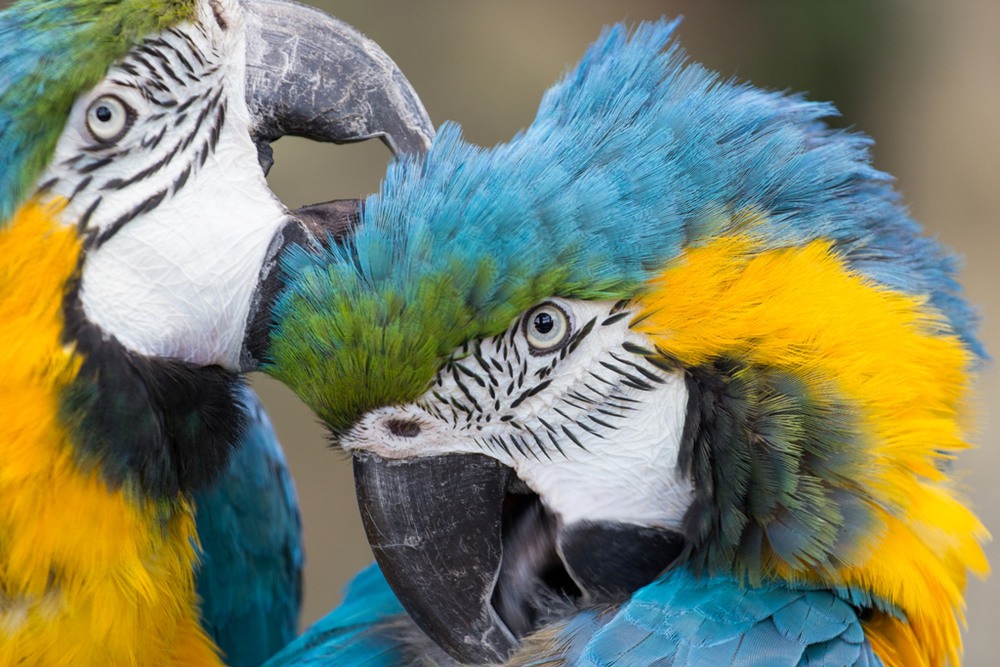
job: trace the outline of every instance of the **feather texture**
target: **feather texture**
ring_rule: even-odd
[[[350,582],[343,602],[331,613],[312,626],[301,636],[266,663],[265,667],[316,667],[333,664],[363,667],[383,667],[387,665],[413,664],[405,658],[404,627],[408,626],[402,607],[389,587],[377,566],[373,564],[361,572]]]
[[[194,494],[197,531],[201,546],[200,566],[197,575],[197,591],[201,600],[201,624],[219,647],[226,663],[232,667],[256,667],[296,637],[301,599],[301,576],[304,561],[301,540],[301,528],[294,486],[279,443],[262,405],[251,390],[243,389],[239,407],[249,414],[249,424],[240,444],[219,479],[211,486]]]
[[[551,296],[591,299],[633,298],[655,274],[679,259],[682,249],[703,244],[753,213],[764,222],[755,229],[765,250],[823,240],[833,245],[850,270],[876,284],[923,299],[941,317],[939,326],[959,337],[975,354],[981,351],[974,337],[975,320],[954,279],[954,259],[933,240],[922,236],[891,188],[888,177],[871,167],[866,136],[826,129],[820,119],[835,112],[833,107],[722,80],[686,58],[670,41],[674,23],[641,25],[631,37],[622,25],[608,30],[584,57],[579,66],[545,95],[536,119],[524,133],[487,151],[462,141],[458,126],[445,123],[427,156],[391,165],[381,192],[367,199],[361,229],[345,247],[331,247],[324,253],[288,253],[284,265],[290,284],[277,308],[271,353],[274,373],[299,389],[305,401],[336,429],[349,426],[364,410],[417,397],[445,358],[466,339],[497,334],[530,305]]]
[[[861,667],[882,666],[868,642],[853,607],[828,591],[791,590],[777,585],[754,589],[728,577],[698,578],[678,569],[636,593],[622,608],[613,613],[585,612],[545,630],[543,636],[532,638],[521,652],[512,658],[510,663],[533,667],[571,665],[575,667],[608,667],[627,664],[631,667],[738,665],[748,667],[839,665]]]
[[[77,269],[81,243],[74,230],[57,222],[58,206],[29,204],[22,208],[9,226],[0,230],[0,253],[5,259],[0,270],[0,374],[5,417],[0,424],[0,562],[4,563],[0,585],[0,665],[26,664],[62,665],[135,664],[137,650],[143,652],[149,665],[220,665],[212,643],[199,627],[193,572],[196,538],[193,510],[183,497],[157,501],[144,497],[127,484],[110,489],[99,470],[81,468],[67,425],[60,417],[61,394],[81,368],[81,359],[63,341],[63,296],[66,283]]]
[[[0,155],[4,155],[4,168],[0,176],[0,226],[7,223],[49,161],[65,125],[71,106],[78,95],[98,83],[113,63],[149,34],[168,28],[194,15],[195,0],[21,0],[0,13],[0,90],[4,91],[0,107]]]

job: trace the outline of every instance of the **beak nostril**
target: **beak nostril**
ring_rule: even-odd
[[[401,437],[415,437],[419,435],[421,431],[420,425],[417,421],[406,419],[391,419],[386,422],[387,429],[394,435]]]

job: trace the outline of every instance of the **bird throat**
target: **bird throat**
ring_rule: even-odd
[[[72,344],[82,360],[79,373],[63,392],[59,416],[71,431],[81,467],[96,467],[111,487],[126,485],[149,497],[166,500],[204,488],[220,475],[247,425],[236,399],[244,381],[234,373],[218,366],[201,366],[180,360],[148,357],[129,350],[84,317],[75,283],[71,283],[65,302],[65,342]]]

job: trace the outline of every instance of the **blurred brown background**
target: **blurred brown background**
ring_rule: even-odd
[[[461,122],[467,139],[487,146],[506,139],[531,121],[542,92],[577,60],[605,23],[684,15],[679,37],[691,56],[717,71],[772,88],[808,92],[811,99],[834,101],[845,115],[842,122],[874,136],[876,166],[893,174],[918,221],[965,257],[964,281],[971,299],[983,309],[983,338],[990,352],[1000,359],[1000,148],[1000,2],[990,0],[861,2],[729,1],[471,1],[312,0],[314,4],[358,27],[391,54],[418,90],[436,126],[446,119]],[[325,434],[295,396],[268,378],[254,377],[286,449],[302,501],[308,562],[303,623],[309,624],[338,602],[343,583],[371,558],[357,515],[349,462],[326,446]],[[287,138],[278,143],[271,183],[289,207],[337,197],[363,196],[377,188],[389,155],[379,143],[331,148]],[[965,485],[987,527],[1000,537],[1000,373],[996,362],[982,375],[981,394],[982,430],[973,438],[980,448],[961,457]],[[985,582],[970,582],[966,665],[1000,665],[1000,573]],[[995,567],[1000,567],[1000,550],[995,543],[987,548]]]
[[[312,0],[315,4],[364,31],[392,56],[419,92],[436,126],[447,119],[461,123],[467,139],[486,146],[503,141],[531,122],[543,91],[574,63],[606,23],[684,15],[679,37],[691,56],[718,71],[771,88],[807,91],[811,99],[834,100],[844,115],[843,121],[876,137],[876,166],[893,174],[917,219],[966,258],[964,278],[971,299],[983,308],[985,345],[1000,359],[1000,38],[1000,3],[992,0],[949,2],[869,2],[567,1],[466,1]],[[266,378],[255,380],[285,445],[302,500],[308,559],[304,623],[311,622],[337,602],[345,579],[371,559],[357,515],[348,460],[327,447],[322,430],[294,395]],[[360,196],[376,189],[389,156],[380,144],[332,147],[285,139],[278,143],[271,184],[289,206],[335,197]],[[974,504],[992,532],[1000,537],[1000,376],[996,363],[985,372],[981,386],[983,428],[974,440],[981,447],[960,459]],[[1000,575],[970,583],[966,665],[1000,665]],[[991,561],[1000,568],[1000,549],[990,545]]]

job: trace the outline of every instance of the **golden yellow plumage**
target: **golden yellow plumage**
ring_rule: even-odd
[[[198,624],[194,577],[196,535],[191,505],[184,501],[155,503],[141,499],[126,488],[110,489],[96,470],[81,471],[65,427],[59,421],[60,393],[79,371],[80,359],[63,341],[63,294],[77,267],[82,244],[74,229],[57,223],[58,204],[27,203],[0,232],[0,350],[0,403],[5,407],[0,434],[0,665],[220,665],[215,649]]]
[[[954,493],[940,466],[952,453],[967,447],[960,427],[968,394],[967,373],[974,359],[923,300],[880,287],[849,270],[828,241],[815,241],[800,247],[766,250],[754,235],[750,229],[721,236],[701,247],[691,248],[649,285],[641,304],[645,317],[638,325],[665,354],[691,367],[725,355],[792,372],[818,393],[834,391],[854,407],[867,455],[867,478],[857,480],[881,525],[852,549],[848,563],[812,574],[783,563],[771,574],[791,580],[819,580],[827,585],[852,587],[871,592],[901,609],[910,625],[878,613],[865,627],[875,649],[886,665],[943,665],[946,659],[958,664],[966,571],[983,576],[989,569],[980,544],[987,536],[984,527]]]

